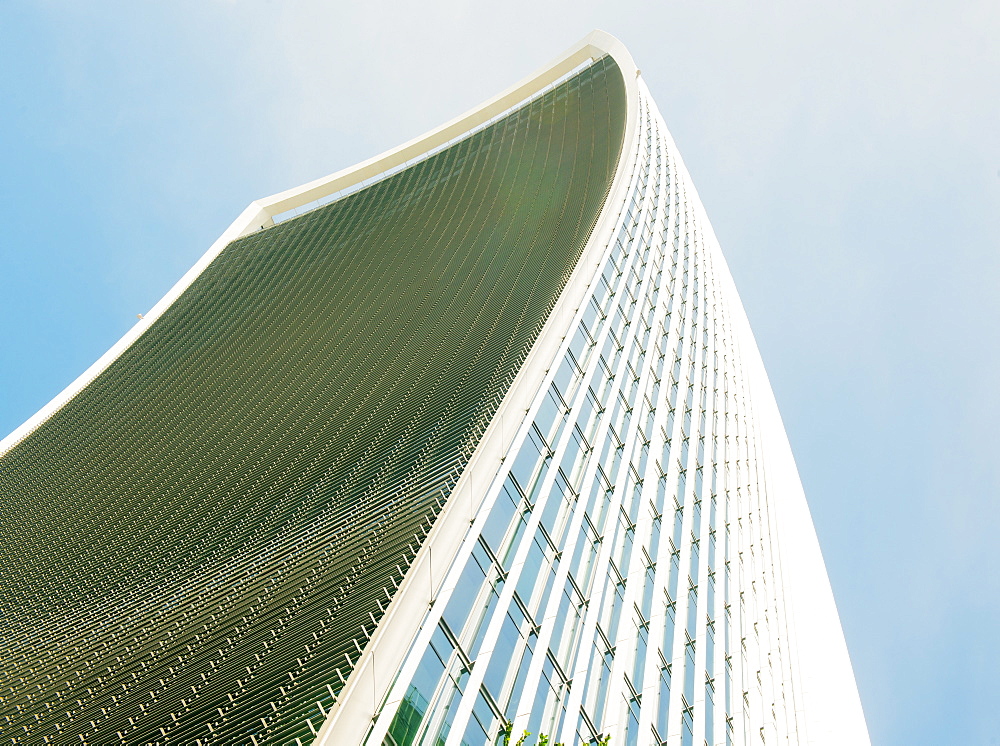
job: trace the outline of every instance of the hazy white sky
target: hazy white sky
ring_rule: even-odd
[[[350,165],[440,124],[533,71],[596,26],[617,35],[628,45],[675,137],[716,229],[748,311],[789,432],[830,571],[874,744],[1000,744],[1000,586],[996,539],[1000,525],[1000,394],[1000,51],[1000,4],[993,2],[620,2],[391,3],[267,2],[79,3],[7,0],[0,4],[0,138],[6,155],[0,171],[0,436],[13,429],[86,368],[171,286],[250,201]]]

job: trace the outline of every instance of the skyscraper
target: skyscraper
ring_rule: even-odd
[[[126,337],[45,409],[0,444],[0,572],[6,629],[0,653],[0,728],[12,743],[494,744],[501,731],[545,733],[554,741],[640,744],[867,743],[866,729],[829,584],[779,416],[738,296],[687,172],[630,56],[616,40],[596,31],[542,71],[439,129],[354,168],[251,205],[180,282]]]

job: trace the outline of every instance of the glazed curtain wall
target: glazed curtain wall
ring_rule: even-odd
[[[517,372],[580,255],[608,194],[622,145],[625,114],[624,84],[615,62],[606,57],[492,125],[422,162],[342,200],[231,243],[150,329],[68,404],[0,459],[0,592],[4,629],[0,644],[0,731],[13,743],[285,743],[311,739]]]

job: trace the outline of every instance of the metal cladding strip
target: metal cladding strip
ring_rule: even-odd
[[[316,744],[346,744],[366,741],[369,729],[397,677],[400,665],[419,632],[428,605],[439,595],[445,576],[486,498],[492,476],[524,436],[523,422],[576,316],[595,268],[599,264],[619,217],[617,205],[623,203],[633,164],[629,158],[620,157],[603,211],[554,309],[458,481],[408,571],[319,732]],[[629,151],[637,136],[637,69],[625,47],[612,36],[596,30],[532,77],[539,86],[569,66],[579,64],[580,54],[613,59],[622,74],[626,106],[622,153]],[[518,90],[527,91],[532,86],[521,86]]]
[[[0,577],[7,633],[0,643],[0,700],[5,734],[17,742],[293,743],[311,739],[335,703],[363,701],[338,694],[371,672],[392,677],[373,664],[391,656],[391,646],[369,642],[401,582],[413,599],[443,571],[426,540],[444,504],[465,504],[464,525],[476,507],[467,488],[478,464],[495,471],[537,386],[536,374],[550,363],[535,341],[551,319],[573,316],[561,291],[579,280],[576,269],[620,170],[629,88],[616,62],[588,40],[522,92],[542,94],[448,147],[329,205],[264,230],[252,232],[224,247],[96,377],[12,444],[0,461]],[[488,106],[469,121],[492,119]]]

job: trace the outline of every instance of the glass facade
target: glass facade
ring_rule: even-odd
[[[625,90],[617,63],[605,56],[449,147],[338,201],[230,243],[147,331],[54,415],[0,457],[0,730],[10,743],[301,743],[313,740],[543,326],[597,221],[619,162],[625,126]],[[480,643],[498,644],[489,627],[498,598],[513,626],[502,639],[518,650],[525,620],[508,603],[503,582],[486,556],[479,560],[495,586],[462,613],[481,615]],[[444,675],[460,691],[469,677],[450,664],[455,651],[476,655],[477,645],[442,633],[428,644],[428,666],[412,686],[426,692],[431,676]],[[409,716],[401,710],[399,728],[418,727],[426,706],[414,695]],[[463,713],[459,696],[439,707],[442,728]],[[480,727],[492,731],[491,701],[473,702]],[[539,433],[539,447],[553,439],[563,403],[555,401],[550,429]],[[546,590],[519,588],[527,604],[542,602]],[[540,542],[538,564],[556,561]]]
[[[660,115],[640,85],[638,140],[632,153],[630,192],[617,213],[617,226],[567,336],[521,428],[515,447],[492,481],[487,498],[446,578],[443,591],[427,612],[402,669],[367,736],[367,742],[392,746],[502,743],[505,732],[549,735],[554,742],[591,744],[608,735],[618,744],[720,744],[799,741],[789,682],[790,661],[784,633],[766,484],[757,466],[760,445],[730,304],[718,276],[727,272]]]

